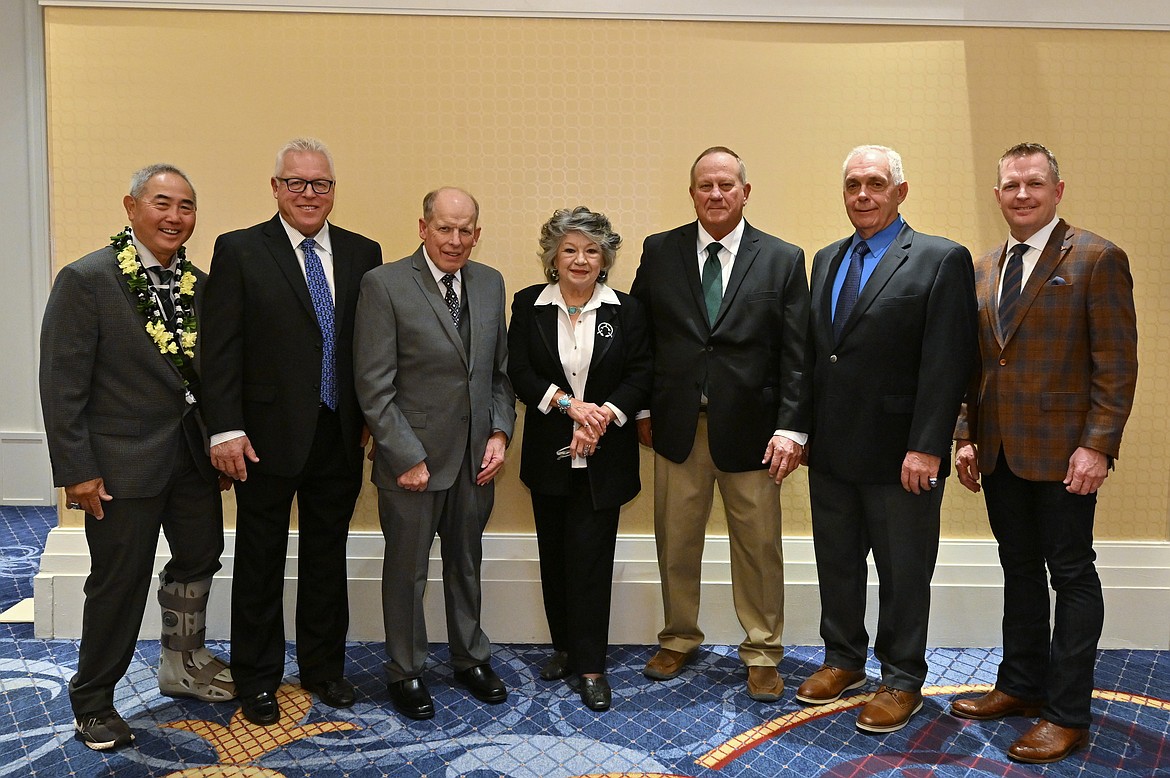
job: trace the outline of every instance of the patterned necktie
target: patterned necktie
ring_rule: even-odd
[[[460,318],[460,306],[459,299],[454,290],[453,285],[455,278],[453,274],[447,273],[440,279],[446,288],[446,292],[444,296],[444,300],[449,310],[454,325],[458,330]]]
[[[174,271],[159,266],[148,267],[151,284],[161,308],[167,326],[173,325],[175,316],[175,309],[172,284]]]
[[[335,355],[334,304],[321,261],[315,250],[315,240],[307,238],[300,244],[304,253],[306,278],[309,291],[322,336],[321,397],[321,403],[336,411],[338,394],[336,380]]]
[[[866,241],[859,241],[852,250],[850,264],[838,297],[836,309],[833,321],[834,338],[839,341],[845,325],[858,299],[864,259],[870,250]]]
[[[998,310],[1001,331],[1005,330],[1013,316],[1022,290],[1023,266],[1022,257],[1028,248],[1027,244],[1020,243],[1014,246],[1008,259],[1001,289]]]
[[[722,267],[717,255],[723,246],[718,242],[713,242],[706,247],[707,257],[703,267],[702,283],[709,324],[713,325],[719,311],[722,299]]]

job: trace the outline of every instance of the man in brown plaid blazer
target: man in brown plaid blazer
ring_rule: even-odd
[[[1092,535],[1096,494],[1118,454],[1124,426],[1131,409],[1137,375],[1136,320],[1127,255],[1102,237],[1072,226],[1055,215],[1065,187],[1053,154],[1040,144],[1026,143],[1011,147],[999,160],[997,199],[1011,233],[1005,244],[975,262],[982,369],[957,426],[957,469],[962,484],[978,492],[981,474],[991,528],[997,540],[1004,577],[1003,658],[994,690],[977,699],[955,700],[950,711],[963,718],[990,720],[1012,715],[1040,716],[1039,722],[1011,745],[1007,755],[1018,762],[1052,763],[1087,745],[1095,655],[1104,615],[1101,584],[1094,565]],[[1050,630],[1047,568],[1057,599],[1054,623]]]

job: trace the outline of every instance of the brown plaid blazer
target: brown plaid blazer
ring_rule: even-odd
[[[1007,244],[975,261],[976,287],[979,310],[981,369],[973,383],[956,429],[956,438],[976,441],[981,473],[992,473],[1001,447],[1013,472],[1030,481],[1062,481],[1066,474],[1070,455],[1081,445],[1117,458],[1125,422],[1131,410],[1137,375],[1137,331],[1130,270],[1125,252],[1111,242],[1059,220],[1024,288],[1014,317],[1001,331],[998,314],[998,287]]]

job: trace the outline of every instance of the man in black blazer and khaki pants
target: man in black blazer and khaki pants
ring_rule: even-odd
[[[882,146],[860,146],[849,152],[843,170],[843,198],[854,233],[816,253],[812,271],[813,419],[808,456],[814,544],[821,597],[821,634],[825,644],[825,664],[799,687],[796,699],[807,704],[826,704],[867,682],[864,669],[868,640],[864,622],[869,551],[873,553],[881,590],[875,651],[882,668],[881,688],[859,713],[857,727],[872,734],[900,730],[921,707],[931,583],[939,543],[942,484],[948,472],[951,435],[966,385],[976,363],[976,310],[971,253],[953,241],[916,232],[898,214],[908,191],[899,154]]]
[[[665,615],[658,651],[643,671],[653,681],[674,678],[694,656],[704,637],[698,623],[703,545],[716,482],[726,507],[735,610],[746,635],[738,651],[748,669],[747,692],[758,701],[776,701],[784,687],[776,667],[782,655],[784,585],[778,484],[799,465],[809,423],[805,345],[808,329],[808,286],[802,249],[753,228],[742,216],[751,189],[742,160],[727,147],[713,147],[702,152],[692,166],[690,191],[698,221],[647,238],[631,294],[646,307],[653,352],[654,373],[649,415],[638,420],[639,440],[655,450],[655,529]]]
[[[349,522],[361,487],[363,426],[353,385],[352,345],[354,315],[361,277],[382,262],[379,244],[326,222],[334,201],[335,185],[332,158],[321,141],[303,138],[291,141],[279,151],[271,187],[280,212],[267,222],[220,236],[216,241],[206,295],[204,370],[206,414],[213,463],[237,481],[237,518],[232,600],[232,657],[241,669],[237,677],[243,714],[254,723],[268,726],[281,716],[275,694],[284,674],[283,587],[291,504],[295,495],[298,504],[299,546],[296,640],[301,685],[332,707],[348,707],[355,701],[352,687],[343,677],[345,642],[348,625],[346,546]]]

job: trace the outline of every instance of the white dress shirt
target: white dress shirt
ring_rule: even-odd
[[[592,297],[580,308],[575,325],[572,321],[558,283],[549,283],[535,301],[534,306],[553,305],[558,308],[558,357],[569,381],[572,395],[579,399],[583,399],[593,353],[598,310],[602,304],[620,305],[620,300],[612,289],[600,282],[595,285]],[[563,388],[551,382],[538,407],[545,415],[555,408],[552,398]],[[611,403],[607,402],[603,404],[615,414],[614,423],[620,426],[625,425],[627,415]],[[572,467],[577,468],[587,467],[587,458],[574,456]],[[578,427],[574,421],[574,430]]]

